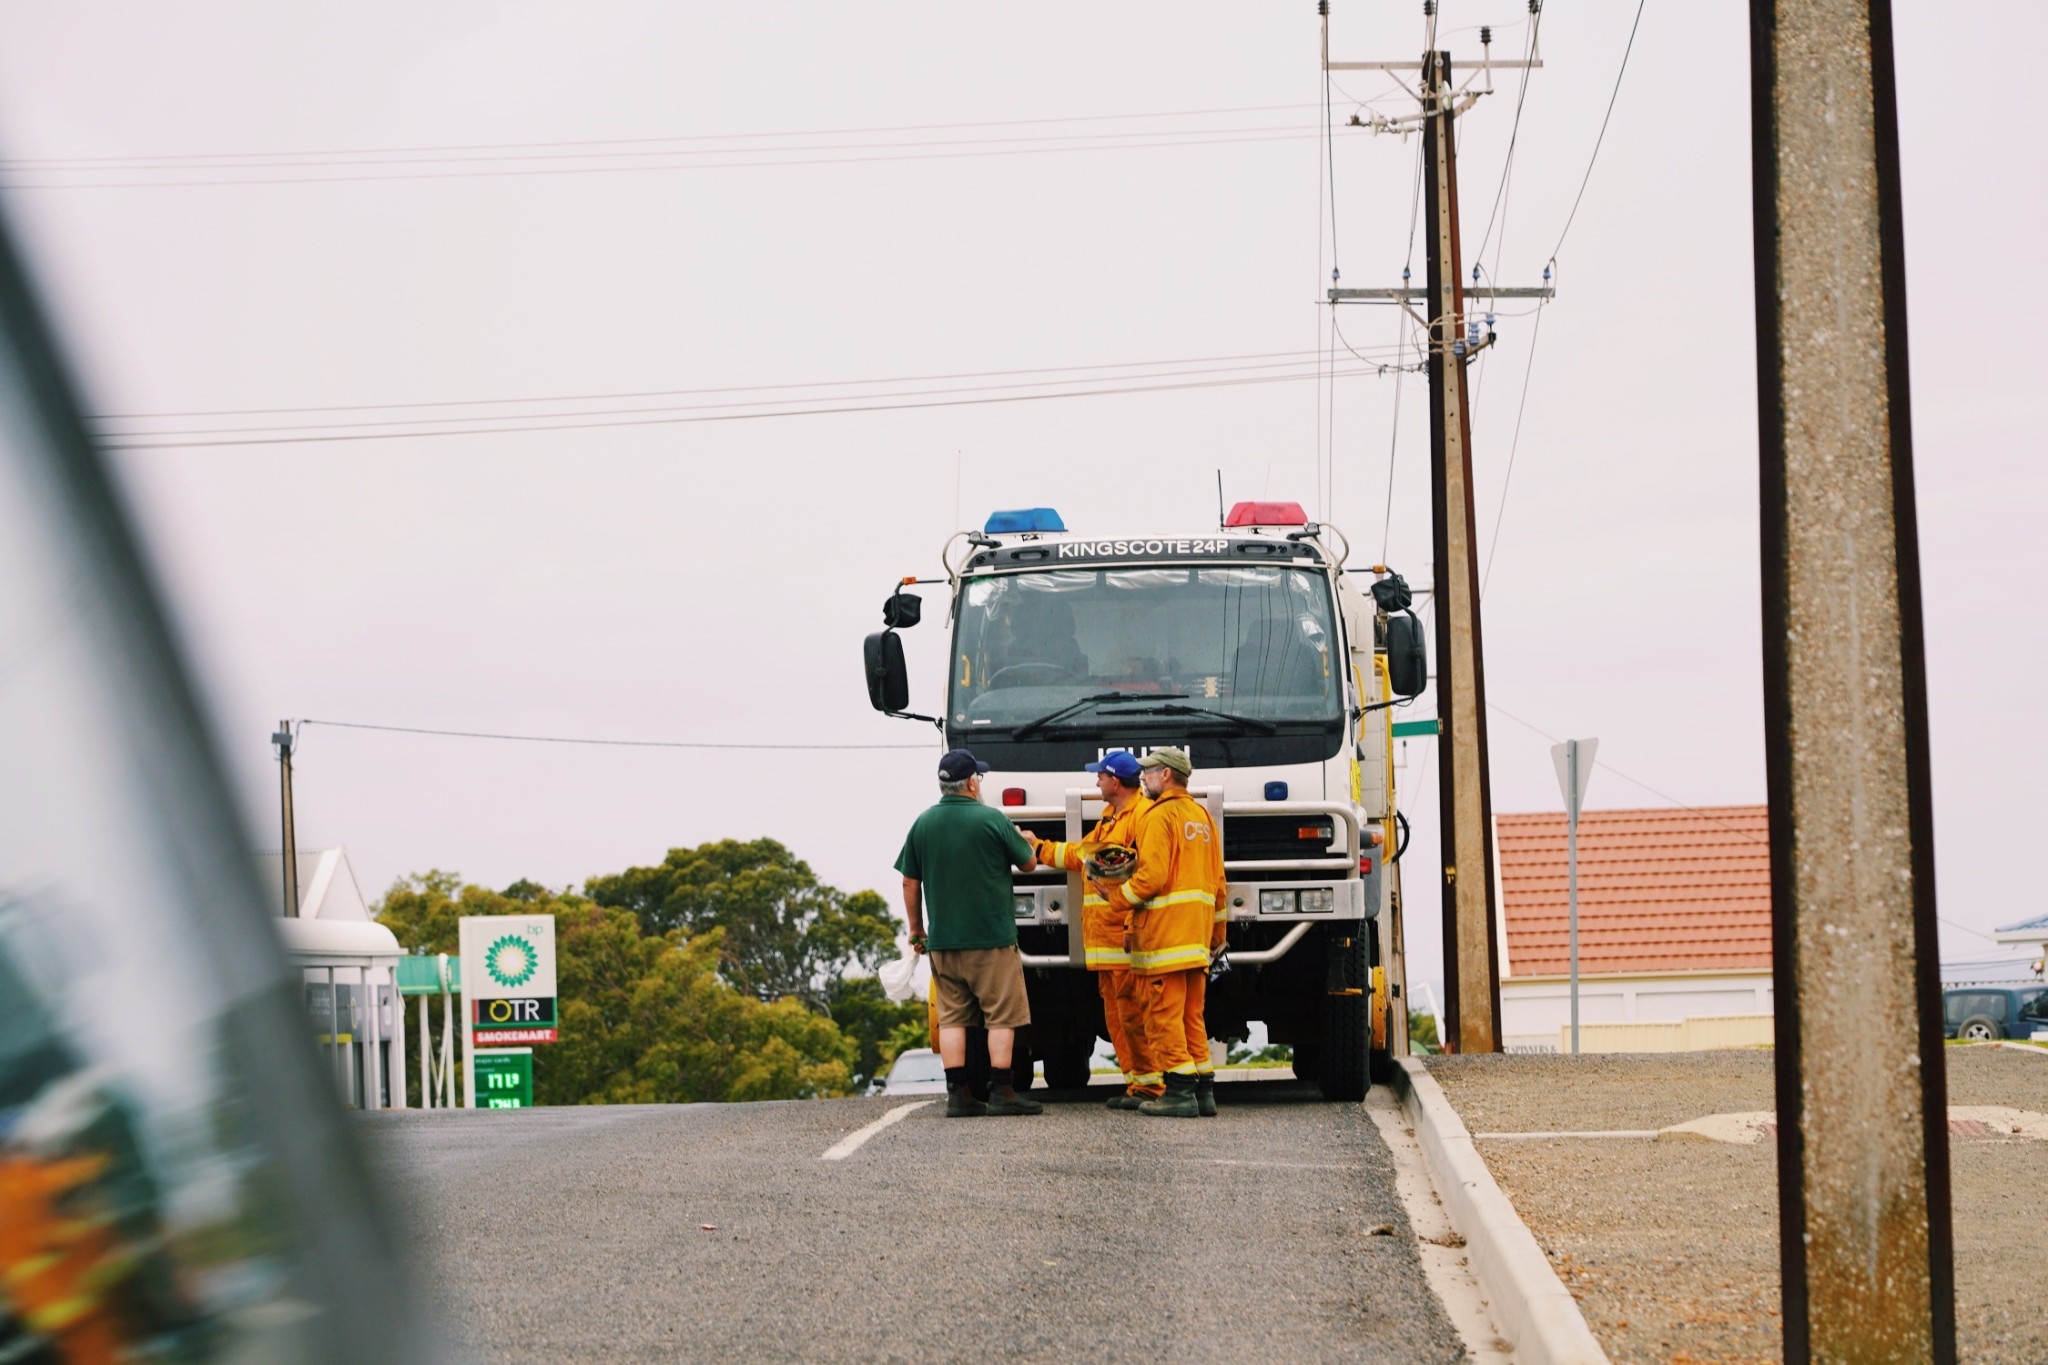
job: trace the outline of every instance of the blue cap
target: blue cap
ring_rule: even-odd
[[[1107,754],[1099,761],[1085,764],[1083,769],[1090,773],[1108,772],[1127,785],[1134,785],[1138,780],[1140,765],[1134,756],[1124,751],[1114,751]]]
[[[968,749],[961,748],[948,751],[941,759],[938,766],[938,778],[945,782],[958,782],[979,774],[985,774],[991,769],[988,763],[979,761]]]

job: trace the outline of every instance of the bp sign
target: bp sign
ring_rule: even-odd
[[[474,1047],[483,1048],[555,1042],[557,1035],[555,943],[553,916],[483,916],[462,918],[458,926],[463,980]]]

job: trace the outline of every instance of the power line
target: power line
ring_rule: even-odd
[[[1539,307],[1530,340],[1511,444],[1486,563],[1483,571],[1480,591],[1483,600],[1497,548],[1505,513],[1526,405],[1540,331],[1543,310]]]
[[[1315,132],[1315,125],[1265,125],[1229,128],[1161,129],[988,138],[861,142],[835,142],[773,146],[670,148],[642,151],[541,153],[384,157],[163,165],[144,160],[113,164],[0,162],[0,169],[20,169],[59,174],[71,170],[160,172],[168,174],[193,171],[315,169],[384,166],[423,166],[491,162],[598,161],[681,156],[704,157],[772,153],[881,151],[906,149],[986,147],[1024,143],[1074,143],[1155,138],[1187,139],[1248,133]]]
[[[836,744],[746,743],[616,739],[515,734],[404,726],[318,719],[300,719],[295,724],[300,727],[312,726],[415,735],[583,746],[701,750],[785,751],[858,751],[932,749],[933,744]]]
[[[901,403],[876,403],[788,409],[782,411],[729,413],[592,422],[438,430],[165,441],[148,439],[148,432],[135,437],[103,441],[104,448],[119,451],[236,447],[433,438],[685,424],[973,406],[1058,399],[1232,387],[1294,381],[1315,377],[1306,373],[1192,381],[1158,385],[1135,385],[1051,393],[1008,395]],[[1397,371],[1361,369],[1342,372],[1342,377],[1383,374]]]
[[[27,159],[0,159],[0,168],[26,168],[65,163],[84,164],[157,161],[220,161],[288,157],[316,157],[477,151],[482,152],[573,147],[643,146],[661,143],[784,139],[792,137],[846,136],[1155,119],[1308,110],[1317,107],[1312,103],[1301,103],[1133,113],[817,129],[626,138],[340,148],[261,152],[132,154],[116,156]]]
[[[551,176],[633,174],[673,171],[719,171],[754,168],[836,166],[989,157],[1004,157],[1269,143],[1302,140],[1314,133],[1287,133],[1165,142],[1135,142],[1112,144],[873,156],[782,159],[736,162],[655,165],[555,167],[523,169],[427,172],[414,175],[390,174],[329,176],[245,177],[233,179],[22,183],[0,183],[0,188],[14,191],[208,188],[277,185],[332,184]]]
[[[399,426],[419,427],[450,426],[489,421],[542,421],[565,418],[627,416],[726,409],[783,407],[808,401],[825,401],[825,394],[811,399],[785,398],[735,402],[513,414],[486,414],[293,424],[272,424],[219,428],[194,428],[121,434],[142,437],[251,434],[261,432],[330,431]],[[1023,389],[1063,388],[1092,380],[1097,376],[1071,378],[843,395],[843,401],[906,398]],[[1127,376],[1134,380],[1219,376],[1266,370],[1300,370],[1306,361],[1294,360],[1251,365],[1213,366],[1183,370],[1161,370],[1148,374]],[[707,389],[700,392],[717,393],[722,390]]]
[[[1221,365],[1229,362],[1293,359],[1300,363],[1321,353],[1317,350],[1248,353],[1220,356],[1176,358],[1142,362],[1119,362],[967,372],[952,372],[859,379],[655,390],[546,395],[468,400],[443,400],[313,406],[92,414],[95,421],[145,421],[211,417],[239,417],[369,411],[393,411],[431,408],[505,406],[516,404],[607,401],[812,388],[833,388],[1107,370],[1146,369],[1172,365]]]
[[[1485,231],[1474,259],[1484,260],[1487,245],[1491,240],[1496,219],[1500,216],[1510,179],[1518,141],[1519,128],[1532,73],[1528,63],[1533,58],[1543,11],[1538,9],[1532,19],[1524,56],[1524,61],[1509,141],[1504,158],[1503,169]],[[1494,267],[1497,273],[1498,253]]]
[[[1557,243],[1550,254],[1553,261],[1558,256],[1575,218],[1598,157],[1619,92],[1646,2],[1639,0],[1638,6],[1607,108],[1585,174]]]

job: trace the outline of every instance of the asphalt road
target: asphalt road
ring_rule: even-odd
[[[1101,1109],[1100,1090],[1031,1118],[944,1120],[943,1101],[913,1111],[837,1161],[823,1153],[908,1100],[860,1099],[790,1103],[370,1114],[359,1122],[406,1215],[446,1335],[474,1360],[680,1359],[946,1359],[986,1355],[1049,1359],[1331,1359],[1415,1362],[1459,1360],[1459,1340],[1425,1283],[1384,1142],[1360,1106],[1326,1104],[1292,1081],[1219,1084],[1222,1116],[1208,1121],[1164,1121]]]

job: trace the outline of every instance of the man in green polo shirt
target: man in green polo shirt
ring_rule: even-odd
[[[942,798],[914,821],[895,866],[903,875],[903,893],[913,950],[930,954],[937,997],[940,1053],[947,1081],[947,1117],[1039,1114],[1043,1106],[1016,1095],[1011,1069],[1016,1029],[1030,1023],[1029,1009],[1013,913],[1012,866],[1027,873],[1036,868],[1035,852],[1007,817],[981,803],[981,779],[989,767],[963,748],[946,753],[937,768]],[[966,1080],[967,1029],[986,1027],[990,1065],[990,1099],[985,1105],[973,1098]],[[928,935],[924,918],[928,897],[932,919]]]

